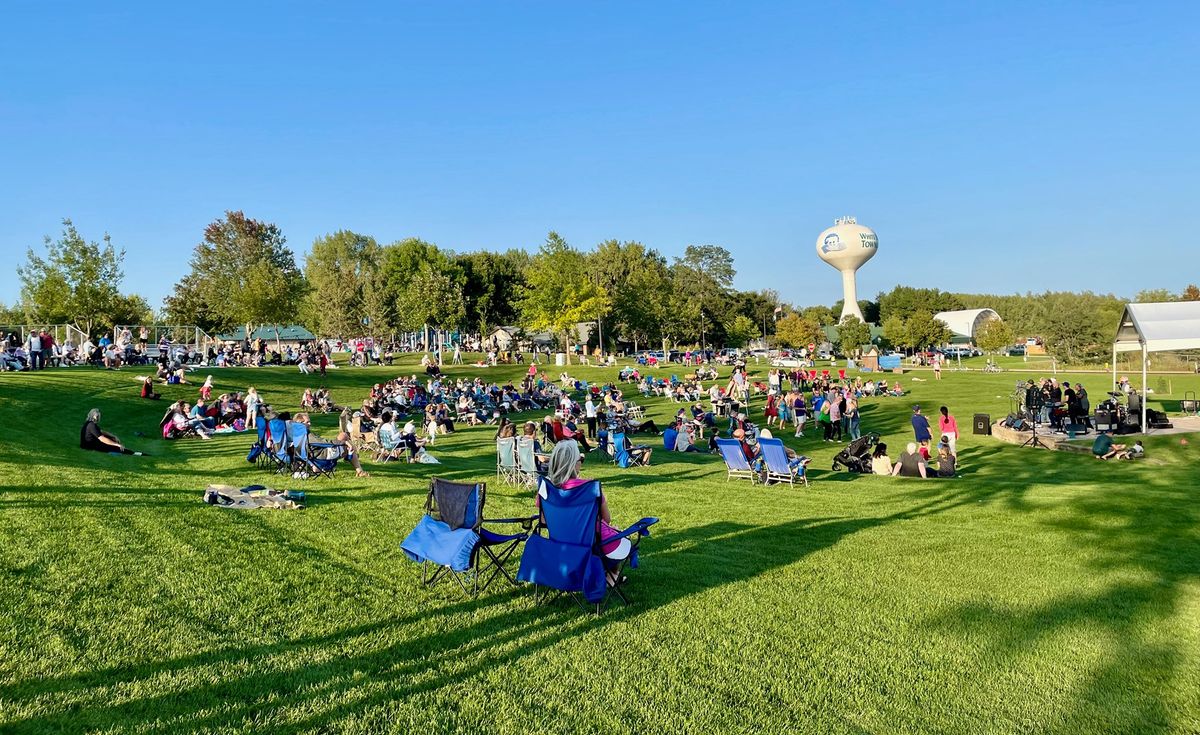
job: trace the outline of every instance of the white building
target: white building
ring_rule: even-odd
[[[959,344],[975,344],[977,331],[989,321],[1000,318],[997,312],[989,308],[982,308],[939,312],[934,315],[935,319],[943,322],[953,334],[951,342]]]

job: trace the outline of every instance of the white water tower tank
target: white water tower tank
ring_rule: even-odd
[[[868,227],[858,224],[854,216],[846,216],[836,220],[833,226],[821,232],[816,241],[816,249],[818,257],[842,273],[844,304],[839,320],[848,315],[854,315],[861,321],[865,321],[857,303],[856,280],[855,274],[859,268],[876,254],[878,247],[878,239],[876,233]]]

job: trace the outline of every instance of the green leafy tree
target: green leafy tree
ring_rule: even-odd
[[[732,256],[727,249],[716,245],[688,245],[682,258],[677,258],[673,270],[673,279],[676,287],[696,302],[698,313],[695,325],[702,345],[710,335],[715,340],[724,336],[715,330],[730,309],[732,282],[736,273]]]
[[[862,345],[869,344],[871,336],[869,326],[854,315],[846,315],[838,325],[838,334],[839,346],[842,354],[848,356],[857,355]]]
[[[825,337],[820,325],[816,320],[796,314],[789,314],[778,321],[776,325],[776,337],[782,345],[795,348],[806,347],[810,344],[818,344],[824,341]]]
[[[882,327],[882,335],[884,340],[894,348],[902,348],[911,346],[909,330],[905,319],[897,315],[893,315],[884,320]]]
[[[1181,294],[1180,299],[1184,301],[1200,301],[1200,287],[1194,284],[1189,284]]]
[[[460,324],[466,315],[461,284],[454,278],[455,274],[435,269],[434,265],[428,262],[420,265],[418,272],[412,276],[396,304],[396,311],[401,329],[412,330],[421,329],[426,325],[450,330]]]
[[[374,238],[346,230],[342,230],[316,239],[305,263],[305,275],[310,287],[309,299],[317,327],[314,331],[326,335],[356,336],[364,332],[363,318],[369,319],[365,305],[365,294],[379,269],[380,249]]]
[[[837,324],[839,312],[835,312],[828,307],[820,305],[802,308],[799,312],[801,317],[815,321],[820,326],[829,326]]]
[[[464,275],[463,294],[467,325],[482,334],[487,334],[492,327],[514,323],[517,318],[515,304],[524,280],[523,270],[528,263],[528,256],[522,251],[510,251],[506,253],[495,253],[483,251],[456,256],[455,261]]]
[[[90,335],[98,326],[112,327],[128,314],[129,300],[120,293],[124,252],[115,248],[107,234],[103,236],[103,244],[86,240],[78,231],[70,219],[64,219],[60,239],[45,238],[46,257],[39,256],[31,247],[27,252],[27,262],[17,269],[21,287],[21,304],[27,321],[31,323],[69,323]]]
[[[1155,289],[1143,290],[1138,292],[1134,300],[1135,303],[1158,303],[1173,302],[1179,300],[1177,296],[1171,293],[1168,289],[1159,288]]]
[[[977,329],[975,337],[976,346],[980,349],[987,352],[998,352],[1014,343],[1015,337],[1011,328],[1001,319],[995,318],[987,321]]]
[[[878,295],[878,317],[884,320],[891,316],[898,316],[906,319],[918,312],[936,313],[967,308],[956,295],[943,292],[937,289],[916,288],[898,285],[892,291]]]
[[[191,313],[208,317],[213,328],[223,330],[245,325],[249,333],[257,325],[289,323],[295,319],[306,294],[306,284],[282,233],[276,225],[251,219],[239,211],[227,211],[224,217],[209,224],[205,229],[203,241],[196,246],[191,262],[191,269],[177,285],[175,294],[167,299],[167,311],[173,314]]]
[[[525,326],[531,331],[549,331],[563,337],[564,353],[577,324],[604,318],[611,308],[611,300],[607,292],[587,277],[587,256],[570,246],[555,232],[551,232],[526,271],[526,282],[519,299],[519,311]]]
[[[755,323],[748,317],[743,314],[739,314],[730,321],[726,326],[727,341],[728,346],[737,347],[743,347],[758,334],[758,329]]]

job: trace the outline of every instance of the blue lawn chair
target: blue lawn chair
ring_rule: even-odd
[[[542,587],[568,594],[582,607],[581,597],[599,612],[613,593],[628,605],[629,599],[622,589],[625,579],[622,573],[625,567],[636,568],[638,564],[638,546],[642,536],[649,536],[649,527],[658,522],[658,518],[644,518],[601,543],[598,520],[602,495],[600,483],[594,480],[569,490],[562,490],[543,477],[539,482],[541,518],[526,542],[516,579],[534,584],[535,600],[539,601]],[[606,572],[611,573],[616,581],[614,585],[607,585]],[[604,547],[616,544],[616,548],[605,554]]]
[[[794,461],[789,461],[782,439],[776,438],[765,439],[761,437],[758,442],[765,469],[765,482],[777,481],[792,484],[799,478],[808,486],[806,473],[802,457]]]
[[[624,432],[614,432],[611,437],[613,452],[613,459],[616,464],[624,469],[633,466],[644,466],[646,463],[644,456],[642,461],[638,461],[633,455],[630,450],[626,448],[626,437]]]
[[[309,427],[299,422],[288,422],[287,431],[292,460],[292,470],[307,473],[314,477],[332,477],[336,468],[338,453],[333,450],[339,449],[333,445],[325,443],[311,443],[309,439]]]
[[[401,548],[409,559],[422,563],[422,584],[431,585],[448,575],[454,578],[466,594],[475,595],[487,588],[498,576],[502,576],[515,586],[516,581],[504,565],[520,544],[526,540],[537,516],[523,518],[485,519],[486,483],[464,484],[433,477],[426,502],[426,514],[401,544]],[[486,528],[484,524],[519,524],[521,529],[515,533],[500,534]],[[435,568],[431,575],[428,570],[431,565]]]
[[[256,422],[257,436],[256,442],[252,445],[247,457],[247,461],[254,463],[260,467],[264,466],[269,462],[267,432],[267,421],[264,417],[263,420]]]
[[[753,483],[757,481],[757,475],[750,465],[743,452],[739,441],[735,439],[727,439],[717,438],[715,442],[727,468],[727,480],[732,478],[743,479],[750,479]]]
[[[291,457],[289,453],[287,422],[277,417],[269,421],[267,427],[267,455],[268,466],[276,472],[281,473],[288,471],[291,465]]]

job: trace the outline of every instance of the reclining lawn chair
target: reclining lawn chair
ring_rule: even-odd
[[[649,535],[649,527],[658,522],[657,518],[644,518],[622,531],[602,540],[598,523],[601,499],[601,484],[594,480],[570,490],[562,490],[543,478],[539,482],[541,516],[523,551],[516,579],[534,584],[535,600],[541,602],[541,587],[570,595],[585,610],[585,602],[594,606],[597,615],[613,593],[628,605],[630,601],[622,589],[626,580],[622,573],[626,566],[638,567],[638,547],[641,537]],[[607,584],[606,573],[611,574],[617,583]]]
[[[455,579],[466,594],[475,595],[486,589],[497,576],[502,576],[515,586],[516,581],[504,565],[528,535],[537,516],[523,518],[485,519],[486,483],[467,484],[432,478],[425,506],[426,514],[400,545],[407,557],[422,564],[422,582],[428,587],[448,575]],[[484,524],[520,524],[521,530],[515,533],[499,534],[487,529]],[[431,565],[435,568],[431,575],[428,570]]]
[[[738,440],[717,438],[715,443],[727,468],[727,480],[732,478],[743,479],[750,479],[754,483],[759,479],[747,460]]]
[[[614,432],[612,438],[613,459],[618,466],[622,468],[627,468],[633,466],[645,466],[649,463],[645,458],[645,452],[642,453],[642,459],[636,459],[630,450],[626,448],[626,437],[624,432]]]
[[[521,483],[520,470],[517,463],[516,448],[516,439],[512,437],[496,438],[497,460],[496,469],[498,478],[510,484],[517,484]]]
[[[267,422],[265,419],[256,423],[257,433],[257,439],[252,445],[247,456],[247,461],[253,463],[260,467],[264,466],[270,461],[267,455],[268,450],[267,433]]]
[[[291,463],[289,448],[287,422],[278,418],[273,418],[267,424],[267,467],[278,473],[284,473],[290,470]]]
[[[802,480],[807,488],[808,484],[804,462],[807,458],[802,457],[794,463],[790,463],[782,439],[776,438],[760,438],[758,442],[764,467],[764,475],[762,479],[766,482],[786,482],[794,485],[796,479]]]
[[[516,441],[516,453],[518,478],[522,484],[533,487],[536,483],[540,474],[535,448],[535,443],[533,439],[528,437],[518,437]]]
[[[313,477],[333,477],[340,452],[335,452],[339,447],[325,443],[311,443],[309,439],[309,427],[299,422],[289,422],[287,431],[292,459],[291,471],[306,473]]]

